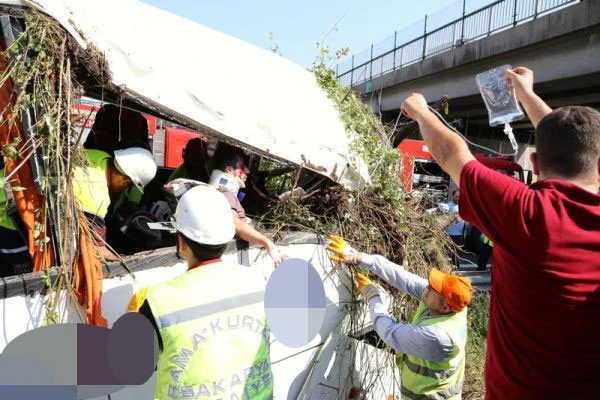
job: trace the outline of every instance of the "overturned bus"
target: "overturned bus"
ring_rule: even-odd
[[[123,256],[122,261],[100,262],[89,233],[78,223],[80,216],[72,195],[71,173],[83,141],[82,132],[72,124],[73,105],[83,97],[150,115],[267,158],[308,171],[332,183],[352,189],[369,181],[368,173],[349,147],[350,140],[335,108],[309,72],[279,56],[138,1],[110,0],[99,2],[72,0],[0,1],[0,10],[3,77],[0,96],[3,111],[0,140],[5,158],[5,187],[22,223],[24,238],[33,261],[33,272],[0,279],[1,350],[20,334],[49,323],[77,322],[110,325],[126,312],[131,295],[139,288],[167,280],[186,271],[186,264],[177,258],[173,246]],[[280,233],[275,241],[288,256],[308,260],[320,274],[327,297],[325,321],[315,338],[303,347],[291,349],[272,337],[271,349],[276,399],[394,398],[399,395],[399,378],[390,354],[370,344],[372,329],[367,322],[365,310],[359,310],[359,318],[349,318],[349,311],[356,308],[348,276],[335,270],[325,253],[323,238],[307,232]],[[266,280],[275,267],[265,251],[238,240],[230,243],[224,257],[263,271]],[[125,388],[113,394],[111,399],[151,398],[155,383],[154,377],[142,386]],[[172,171],[161,167],[152,185],[160,188]],[[160,190],[148,190],[141,201],[149,205],[159,200]]]

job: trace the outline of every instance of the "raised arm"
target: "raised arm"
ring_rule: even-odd
[[[245,220],[241,219],[233,209],[232,214],[235,226],[235,230],[236,236],[250,243],[256,244],[268,250],[272,248],[274,245],[271,240],[248,224]]]
[[[465,142],[459,135],[451,130],[440,121],[429,109],[426,100],[421,94],[414,93],[402,102],[401,110],[403,114],[418,122],[421,134],[429,150],[433,157],[445,172],[449,174],[454,181],[460,183],[460,174],[465,164],[474,159]]]
[[[524,108],[535,129],[543,117],[552,111],[552,110],[540,97],[536,95],[533,89],[534,76],[533,71],[525,67],[518,67],[507,71],[507,76],[511,81],[516,93],[517,98]]]
[[[353,275],[359,291],[365,298],[369,305],[369,313],[376,332],[385,343],[399,352],[435,361],[442,361],[451,355],[453,348],[452,341],[446,332],[439,327],[431,325],[423,326],[399,323],[388,313],[388,309],[382,298],[388,296],[385,292],[366,277],[358,272]],[[420,307],[425,307],[422,303]]]
[[[407,271],[401,266],[394,263],[382,256],[359,252],[347,243],[341,236],[331,235],[328,238],[329,241],[326,248],[331,254],[329,256],[332,261],[348,264],[358,264],[363,267],[366,267],[385,281],[393,286],[419,300],[428,283],[426,279],[418,276]]]

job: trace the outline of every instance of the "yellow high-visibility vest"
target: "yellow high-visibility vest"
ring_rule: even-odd
[[[111,201],[108,188],[107,175],[108,162],[112,159],[111,155],[103,151],[94,149],[85,149],[89,165],[80,168],[80,166],[73,168],[73,192],[76,200],[84,211],[102,218],[105,218]]]
[[[0,187],[0,226],[7,228],[7,229],[16,230],[16,228],[12,220],[8,214],[8,200],[4,191],[4,187]],[[5,167],[0,170],[0,175],[3,179],[5,176]]]
[[[262,400],[273,399],[273,380],[269,350],[269,332],[265,323],[264,302],[265,280],[254,271],[247,268],[222,262],[217,262],[192,269],[177,278],[147,289],[146,297],[163,341],[163,349],[158,360],[155,399],[185,399],[189,398],[224,399],[251,399]]]
[[[428,307],[421,302],[413,318],[412,323],[420,326],[433,325],[440,327],[450,336],[454,346],[453,353],[448,360],[440,362],[431,361],[411,355],[397,354],[397,363],[401,370],[401,378],[402,386],[401,391],[403,399],[461,399],[465,365],[465,349],[467,338],[467,308],[460,312],[431,317],[427,315]]]
[[[492,247],[494,246],[494,242],[486,236],[487,235],[482,234],[482,240],[483,244],[486,244]]]

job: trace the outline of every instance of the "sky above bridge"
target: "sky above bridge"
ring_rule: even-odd
[[[432,15],[429,21],[446,17],[452,13],[452,18],[460,15],[462,7],[461,1],[453,0],[418,0],[414,1],[386,0],[373,1],[357,0],[221,0],[142,0],[147,3],[197,22],[201,24],[267,49],[276,47],[283,56],[304,67],[310,67],[318,54],[317,43],[323,43],[331,49],[332,53],[341,48],[349,48],[350,54],[357,53],[390,36],[396,31],[420,23],[426,14]],[[468,0],[467,7],[473,7],[473,3],[482,3],[477,0]],[[416,27],[417,36],[421,29]]]

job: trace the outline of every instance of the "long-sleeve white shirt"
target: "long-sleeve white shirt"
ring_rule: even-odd
[[[390,316],[380,297],[376,296],[369,301],[370,313],[375,330],[385,343],[399,352],[434,361],[442,361],[448,358],[453,352],[452,340],[444,330],[434,325],[420,326],[421,325],[399,323]],[[361,266],[366,267],[388,283],[420,301],[422,295],[428,284],[427,280],[407,271],[401,266],[394,263],[379,255],[371,255],[363,253]]]

